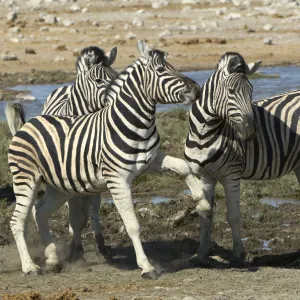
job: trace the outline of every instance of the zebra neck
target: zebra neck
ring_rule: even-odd
[[[153,100],[148,98],[146,92],[144,84],[144,80],[145,68],[140,61],[136,61],[134,64],[128,67],[113,80],[107,89],[106,101],[111,102],[110,111],[122,118],[125,114],[127,120],[131,123],[139,126],[143,125],[149,128],[153,126],[155,119],[156,104]]]
[[[81,115],[89,113],[89,110],[87,109],[88,105],[88,98],[86,86],[86,81],[84,71],[77,76],[74,86],[72,88],[69,103],[69,112],[74,115]]]
[[[225,76],[224,71],[222,70],[216,70],[210,77],[202,87],[202,93],[200,99],[193,103],[191,111],[191,115],[197,118],[199,123],[203,123],[208,130],[211,124],[215,129],[216,126],[220,126],[225,122],[219,116],[216,112],[216,106],[214,102],[215,92],[217,89],[219,84],[221,84]]]

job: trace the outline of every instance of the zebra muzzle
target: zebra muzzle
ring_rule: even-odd
[[[248,141],[255,137],[256,133],[256,125],[254,120],[251,116],[247,116],[244,121],[236,124],[235,127],[239,138],[244,139],[242,140]]]
[[[190,104],[194,102],[200,98],[201,94],[201,88],[197,83],[190,79],[187,79],[185,88],[180,94],[181,102],[184,104]]]

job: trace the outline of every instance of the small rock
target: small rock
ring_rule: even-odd
[[[157,9],[168,6],[169,5],[169,1],[163,0],[155,0],[151,1],[152,3],[152,8]]]
[[[74,21],[68,20],[63,20],[62,24],[64,24],[62,25],[67,27],[75,24]]]
[[[9,12],[6,16],[7,21],[9,21],[13,22],[17,19],[18,15],[17,12],[11,11],[13,12]]]
[[[131,32],[130,32],[126,34],[125,38],[129,40],[136,39],[136,34],[135,34]]]
[[[169,220],[173,223],[174,227],[175,226],[179,225],[185,218],[188,214],[188,209],[183,209],[185,210],[180,211],[174,216]]]
[[[125,233],[126,231],[126,229],[124,225],[121,225],[120,229],[119,230],[120,233]]]
[[[55,57],[54,61],[56,62],[60,62],[65,61],[65,58],[60,56],[56,56],[58,57]]]
[[[56,16],[52,15],[46,15],[44,18],[44,22],[47,24],[56,24],[58,21]]]
[[[70,6],[69,9],[70,11],[75,12],[79,12],[81,9],[79,5],[75,4],[74,4]]]
[[[217,16],[221,16],[225,14],[227,12],[227,8],[223,7],[221,8],[216,10],[216,14]]]
[[[272,38],[265,38],[263,42],[264,42],[265,45],[273,45],[273,43]]]
[[[81,12],[84,13],[88,12],[88,8],[86,7],[82,9]]]
[[[67,49],[68,48],[64,45],[57,45],[53,46],[54,50],[57,51],[66,51]]]
[[[269,31],[273,29],[273,26],[271,24],[267,24],[263,26],[263,28],[264,30]]]
[[[18,43],[19,41],[19,39],[17,38],[10,38],[10,41],[14,43]]]
[[[142,20],[138,18],[134,18],[132,22],[132,26],[133,25],[137,27],[142,27],[144,24],[143,20]]]
[[[80,51],[82,50],[79,49],[74,49],[73,52],[73,56],[77,56],[76,57],[80,55]]]
[[[159,35],[158,34],[159,38],[163,38],[167,37],[172,36],[172,34],[170,30],[164,30],[166,31],[162,31]]]
[[[12,33],[19,33],[20,32],[20,28],[18,27],[13,27],[9,29],[9,32]]]
[[[45,32],[49,31],[49,28],[44,26],[39,29],[41,32]]]
[[[115,27],[111,24],[109,24],[105,26],[104,29],[105,30],[113,30],[114,28]]]
[[[15,55],[8,52],[7,53],[3,53],[1,56],[1,59],[4,61],[13,61],[18,60],[18,57]]]
[[[241,4],[241,0],[232,0],[232,4],[235,6],[240,6]]]
[[[136,11],[136,14],[142,14],[146,11],[143,9],[139,9],[141,10]]]
[[[21,94],[17,94],[16,96],[16,100],[24,100],[31,101],[35,101],[36,99],[33,95],[23,94],[19,93]]]
[[[233,12],[225,16],[224,17],[225,20],[230,20],[228,21],[233,20],[237,20],[241,18],[241,14],[237,13],[233,13]]]
[[[35,49],[31,48],[25,48],[25,54],[36,54],[36,53]]]

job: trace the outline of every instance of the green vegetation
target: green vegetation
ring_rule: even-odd
[[[267,79],[271,78],[269,79],[276,78],[280,78],[280,75],[276,74],[266,74],[262,72],[257,72],[259,73],[255,73],[252,75],[248,77],[251,79],[258,79],[269,78]]]

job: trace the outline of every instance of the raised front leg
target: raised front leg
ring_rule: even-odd
[[[240,227],[240,179],[227,179],[222,182],[224,187],[226,200],[227,212],[227,220],[230,226],[232,231],[233,247],[233,251],[232,255],[231,264],[238,267],[245,266],[244,257],[244,250],[243,245],[241,240]]]
[[[134,249],[136,254],[136,258],[138,266],[142,269],[142,277],[150,279],[155,279],[157,276],[155,269],[149,262],[147,257],[144,252],[142,244],[140,238],[140,226],[135,213],[131,195],[131,182],[130,184],[121,180],[114,178],[109,180],[107,185],[112,195],[115,204],[120,214],[127,232],[133,243]],[[110,181],[113,180],[113,182]]]
[[[190,189],[193,199],[199,201],[198,205],[198,209],[203,213],[207,213],[211,211],[211,207],[209,202],[204,195],[201,187],[202,183],[200,179],[199,179],[193,174],[191,172],[190,168],[185,160],[166,155],[161,151],[159,151],[155,158],[147,168],[146,172],[158,172],[171,171],[175,172],[184,178],[186,183]]]
[[[44,197],[36,203],[35,208],[35,220],[40,234],[43,241],[45,245],[45,251],[44,251],[46,258],[46,266],[48,271],[53,271],[55,272],[60,271],[61,267],[58,258],[56,246],[53,241],[53,238],[50,232],[48,223],[49,219],[53,213],[57,211],[57,210],[71,197],[57,190],[49,185],[47,185]]]

